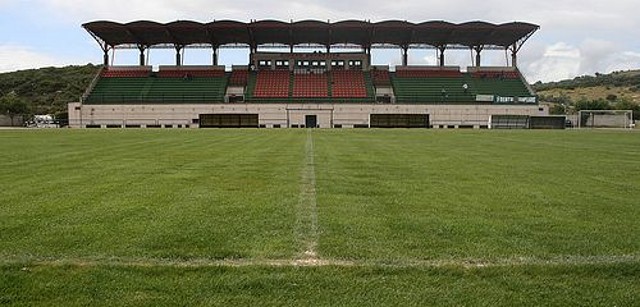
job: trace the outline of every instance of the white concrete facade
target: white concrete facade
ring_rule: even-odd
[[[449,105],[405,104],[276,104],[232,104],[228,103],[220,104],[139,105],[84,105],[80,103],[70,103],[68,108],[69,114],[69,125],[73,128],[100,127],[168,127],[199,128],[198,121],[200,114],[259,114],[259,125],[267,128],[280,127],[300,127],[305,125],[305,116],[316,115],[318,128],[329,128],[338,127],[347,128],[369,126],[371,114],[428,114],[431,127],[436,128],[457,128],[461,127],[484,128],[492,115],[516,115],[544,116],[548,115],[548,107],[540,105],[507,105],[485,104]]]

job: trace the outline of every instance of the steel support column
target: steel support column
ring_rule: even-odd
[[[250,46],[249,49],[249,67],[252,68],[256,68],[256,66],[254,62],[255,57],[254,56],[257,52],[257,46]]]
[[[146,48],[145,47],[140,45],[138,48],[140,52],[139,59],[139,65],[141,66],[145,66],[146,63],[145,58],[145,52]]]
[[[213,47],[212,56],[212,64],[215,66],[217,66],[219,62],[219,48],[217,47]]]
[[[402,54],[402,64],[403,66],[407,66],[408,64],[408,46],[402,46],[401,50]]]
[[[182,46],[177,46],[177,44],[175,48],[176,50],[176,66],[181,66],[182,64],[182,57],[181,53],[182,49]]]
[[[107,67],[109,66],[109,57],[108,50],[104,50],[103,63],[104,66]]]
[[[439,48],[438,46],[439,54],[439,64],[441,67],[445,66],[445,51],[446,47],[444,46],[440,46]]]
[[[475,65],[476,67],[480,67],[481,65],[481,52],[483,48],[482,46],[478,46],[474,48],[476,52],[476,56]]]

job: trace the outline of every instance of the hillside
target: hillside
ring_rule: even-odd
[[[635,118],[640,117],[640,70],[634,70],[630,71],[620,71],[609,74],[600,74],[598,73],[594,76],[582,76],[572,79],[555,82],[543,83],[539,82],[532,85],[540,97],[540,101],[551,105],[553,113],[557,114],[570,113],[576,110],[583,109],[601,108],[608,109],[632,109],[636,110]]]
[[[5,73],[0,73],[0,96],[13,92],[26,101],[29,107],[30,112],[36,114],[53,114],[67,111],[67,103],[74,101],[78,101],[79,97],[83,94],[100,67],[92,64],[88,64],[83,66],[70,66],[59,68],[50,67],[46,68],[27,70]]]

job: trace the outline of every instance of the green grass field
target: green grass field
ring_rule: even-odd
[[[640,300],[640,134],[628,131],[454,131],[392,130],[113,130],[0,130],[0,304],[17,305],[411,305],[636,305]]]

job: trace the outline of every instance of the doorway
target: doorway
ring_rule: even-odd
[[[317,126],[317,115],[306,115],[305,118],[305,126],[308,128],[316,128]]]

